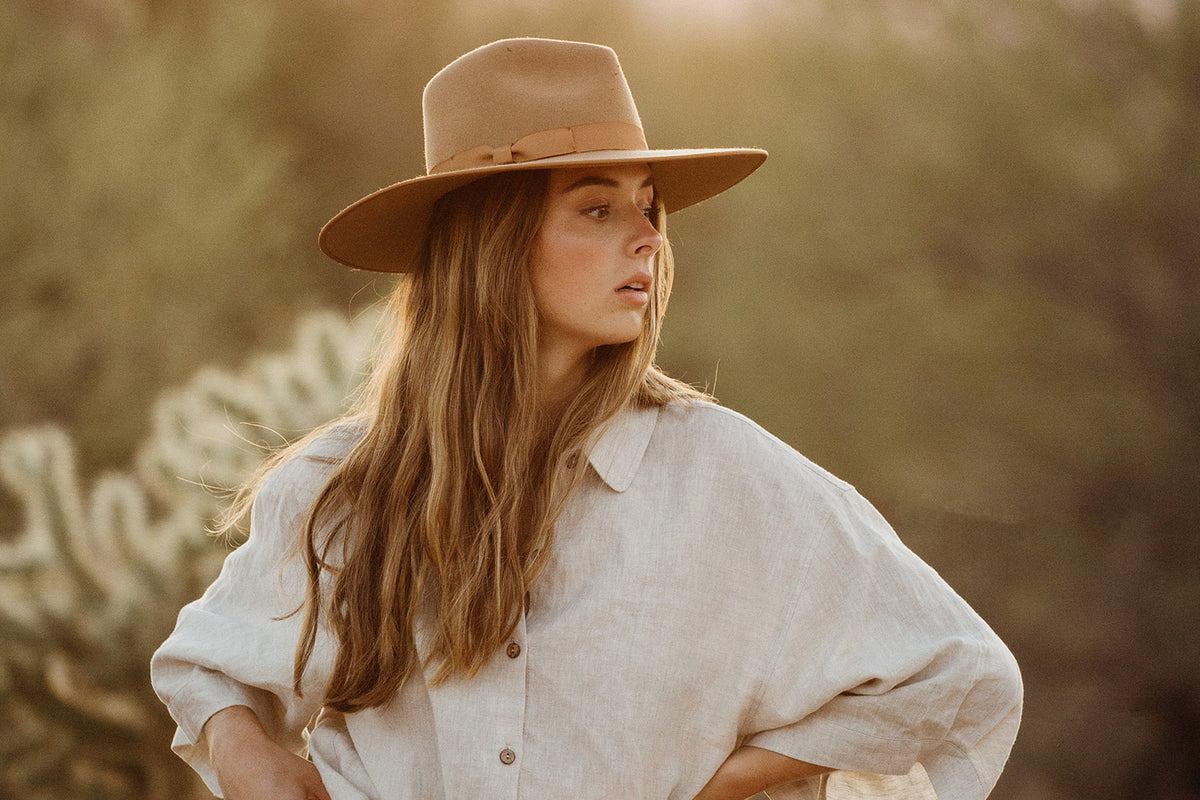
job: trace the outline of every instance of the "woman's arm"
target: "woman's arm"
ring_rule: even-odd
[[[232,706],[216,713],[204,724],[203,732],[208,743],[209,755],[225,800],[331,800],[316,768],[311,762],[287,750],[270,739],[252,710],[244,706]]]
[[[829,772],[830,769],[794,759],[772,751],[752,746],[743,746],[732,753],[720,767],[694,800],[745,800],[757,793],[779,784],[799,780]]]
[[[333,641],[321,640],[317,651],[326,655],[308,666],[302,695],[294,690],[294,652],[301,633],[302,615],[294,612],[304,604],[307,581],[303,559],[293,557],[307,508],[326,477],[329,462],[320,457],[338,454],[332,448],[341,441],[331,434],[327,445],[325,438],[312,445],[312,459],[302,454],[277,468],[260,488],[253,504],[249,539],[226,558],[220,574],[202,597],[182,608],[174,631],[152,657],[151,683],[179,726],[171,748],[198,772],[214,795],[222,791],[212,757],[225,742],[208,742],[209,735],[221,736],[222,720],[244,714],[253,717],[255,734],[261,732],[288,753],[303,753],[306,745],[305,729],[320,707],[334,650]],[[237,778],[226,763],[222,782],[227,785]],[[235,756],[239,748],[227,748]],[[240,711],[220,712],[237,707]]]
[[[982,800],[989,794],[1009,754],[1020,717],[1022,690],[1019,669],[1007,648],[970,607],[927,565],[905,547],[878,512],[849,488],[831,503],[832,514],[817,532],[794,608],[756,712],[747,727],[754,731],[745,744],[785,753],[794,753],[839,770],[838,783],[863,787],[877,776],[909,776],[907,788],[887,795],[902,798],[938,796],[963,800]],[[821,667],[814,670],[814,653]]]

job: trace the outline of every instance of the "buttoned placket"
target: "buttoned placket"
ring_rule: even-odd
[[[500,772],[505,791],[495,796],[515,799],[519,797],[520,751],[524,738],[527,678],[526,671],[527,662],[522,642],[526,641],[526,619],[523,611],[512,639],[503,652],[494,658],[497,668],[503,673],[502,680],[505,711],[503,717],[506,722],[504,729],[497,735],[505,737],[505,743],[499,754]]]
[[[519,799],[525,721],[527,656],[525,617],[523,613],[508,645],[497,652],[474,680],[455,679],[430,689],[429,693],[442,763],[443,783],[447,797],[482,797],[513,800]],[[488,685],[487,693],[479,692],[478,685]]]

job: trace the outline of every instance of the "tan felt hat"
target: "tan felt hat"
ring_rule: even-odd
[[[427,174],[380,189],[343,210],[326,224],[319,235],[320,248],[333,259],[352,268],[388,272],[411,271],[427,230],[432,205],[442,195],[481,177],[509,170],[647,163],[668,212],[676,211],[715,195],[744,179],[766,159],[766,151],[749,148],[649,150],[635,104],[613,49],[595,44],[527,38],[496,41],[458,58],[431,79],[422,95]]]

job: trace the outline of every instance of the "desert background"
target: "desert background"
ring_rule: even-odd
[[[1004,800],[1180,800],[1200,797],[1200,6],[1188,0],[757,0],[557,2],[546,0],[5,0],[0,14],[0,796],[22,800],[207,797],[168,746],[174,726],[148,686],[148,660],[180,608],[212,579],[229,544],[205,536],[222,487],[234,486],[266,450],[334,416],[360,375],[378,303],[394,279],[344,270],[318,253],[315,233],[331,215],[373,189],[423,172],[419,91],[431,75],[457,55],[494,39],[525,35],[598,41],[617,49],[653,147],[760,146],[772,157],[741,187],[670,219],[678,272],[659,362],[668,371],[708,390],[860,489],[1005,639],[1023,666],[1026,720],[994,797]]]

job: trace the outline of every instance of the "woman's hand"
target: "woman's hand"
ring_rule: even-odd
[[[782,783],[799,780],[831,771],[830,769],[794,759],[769,750],[750,746],[743,746],[731,754],[720,767],[694,800],[745,800],[759,792]]]
[[[228,800],[331,800],[316,768],[311,762],[292,753],[277,744],[268,737],[255,714],[246,706],[234,706],[222,710],[213,715],[203,727],[209,746],[209,755],[224,797]]]

